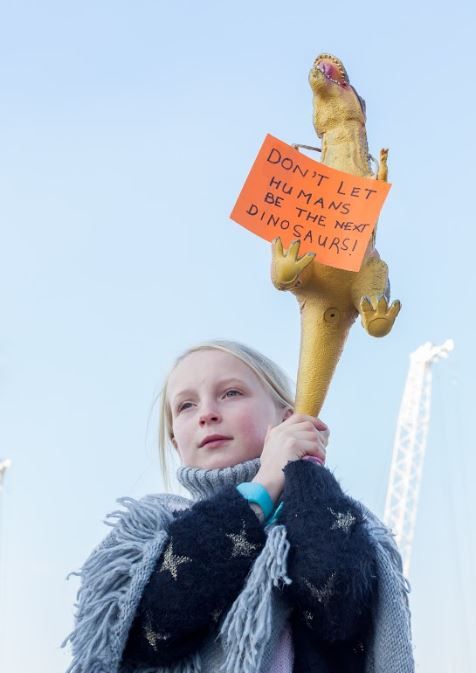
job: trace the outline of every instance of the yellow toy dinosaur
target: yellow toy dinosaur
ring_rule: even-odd
[[[324,265],[314,259],[314,252],[299,257],[299,241],[293,241],[286,252],[280,238],[275,238],[272,244],[272,281],[277,289],[291,291],[298,298],[301,314],[301,342],[295,408],[295,412],[315,416],[319,414],[350,329],[358,314],[366,331],[372,336],[381,337],[389,333],[400,309],[400,301],[395,301],[389,307],[388,267],[374,248],[375,231],[364,256],[360,271],[355,272],[343,270]],[[321,162],[334,168],[358,176],[387,180],[387,150],[381,150],[377,175],[372,175],[365,125],[365,103],[350,84],[347,73],[341,61],[330,54],[321,54],[316,59],[310,72],[309,79],[313,95],[313,123],[318,136],[322,139]]]

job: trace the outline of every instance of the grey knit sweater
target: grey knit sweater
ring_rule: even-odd
[[[145,588],[168,542],[168,529],[176,512],[190,508],[196,501],[206,499],[228,486],[251,480],[259,469],[259,459],[220,470],[205,470],[183,467],[178,470],[178,479],[189,491],[193,500],[171,495],[150,495],[138,501],[128,498],[118,500],[126,509],[111,514],[113,530],[93,552],[80,571],[81,585],[78,596],[75,628],[64,643],[71,642],[74,657],[67,673],[225,673],[268,673],[277,647],[280,634],[289,617],[289,608],[275,588],[289,582],[286,569],[289,546],[285,526],[277,524],[267,528],[267,542],[254,563],[242,591],[219,626],[219,633],[207,639],[198,652],[177,664],[166,668],[132,667],[122,660],[129,632]],[[392,536],[376,517],[360,506],[364,512],[366,526],[375,547],[378,586],[372,611],[373,630],[367,648],[366,673],[414,673],[407,592],[408,586],[401,573],[401,561]]]

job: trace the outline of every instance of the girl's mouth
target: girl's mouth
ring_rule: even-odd
[[[229,437],[220,435],[211,435],[204,438],[200,444],[198,448],[208,447],[212,448],[219,445],[224,442],[231,440],[233,438]]]

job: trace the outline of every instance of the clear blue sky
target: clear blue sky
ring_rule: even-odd
[[[248,2],[126,2],[122,1],[38,2],[17,1],[0,7],[0,209],[2,232],[0,271],[0,456],[13,459],[3,492],[0,575],[0,670],[4,673],[63,673],[70,659],[58,646],[72,627],[72,608],[78,580],[63,578],[78,567],[107,530],[101,521],[120,495],[138,496],[163,489],[155,447],[157,410],[150,407],[172,358],[188,345],[207,337],[236,338],[265,351],[294,376],[299,348],[299,317],[294,297],[276,291],[269,280],[269,246],[227,218],[263,138],[269,132],[287,142],[315,143],[307,73],[317,53],[328,50],[344,60],[352,81],[367,103],[369,144],[373,155],[388,145],[392,189],[380,219],[378,248],[390,266],[393,298],[401,298],[403,309],[392,335],[378,342],[354,326],[322,415],[333,431],[328,461],[348,491],[382,515],[395,426],[410,353],[426,340],[439,343],[452,336],[457,348],[448,361],[435,366],[433,409],[411,571],[413,620],[418,671],[470,673],[476,669],[475,628],[475,506],[468,493],[476,468],[474,432],[474,212],[474,38],[475,14],[469,2]]]

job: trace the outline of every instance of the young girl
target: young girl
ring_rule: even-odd
[[[193,347],[177,359],[163,388],[161,416],[161,456],[164,467],[167,440],[176,448],[182,463],[177,476],[193,500],[171,495],[150,495],[139,501],[120,499],[126,510],[115,514],[115,527],[82,568],[75,629],[70,636],[74,657],[68,673],[380,673],[413,673],[413,665],[406,583],[402,578],[400,558],[390,534],[366,508],[345,495],[331,473],[324,466],[328,433],[326,426],[315,418],[293,413],[293,403],[286,377],[274,363],[254,350],[233,342],[215,341]]]

